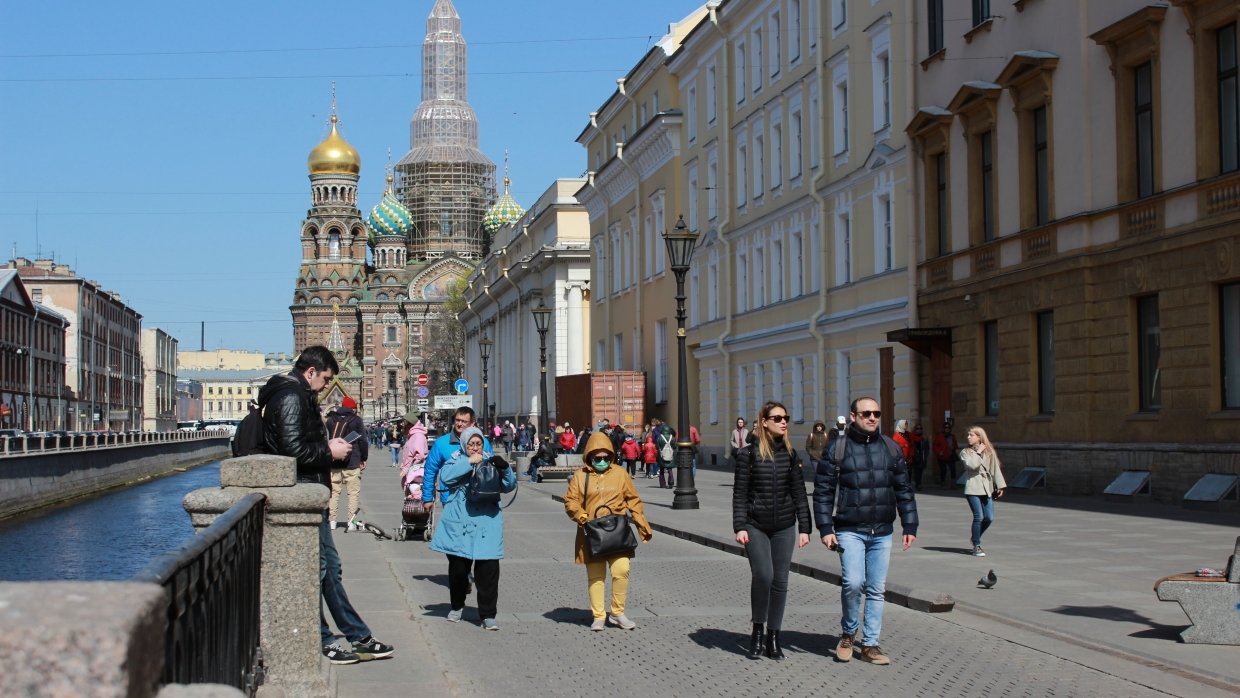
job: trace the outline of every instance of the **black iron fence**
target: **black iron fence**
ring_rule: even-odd
[[[132,580],[160,584],[168,591],[167,623],[165,631],[165,663],[162,684],[218,683],[233,686],[252,696],[263,680],[262,658],[259,643],[260,619],[260,576],[265,496],[256,493],[245,496],[212,523],[179,548],[154,561],[135,576]]]

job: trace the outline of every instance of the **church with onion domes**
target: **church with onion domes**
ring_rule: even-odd
[[[505,175],[503,197],[495,198],[495,165],[479,149],[477,118],[467,100],[467,48],[461,32],[461,20],[450,0],[437,0],[427,20],[422,62],[422,97],[410,125],[410,149],[388,173],[383,196],[364,217],[356,199],[362,158],[343,136],[333,103],[330,134],[307,157],[312,204],[301,226],[301,257],[291,308],[295,352],[316,344],[326,344],[336,355],[342,371],[321,397],[326,405],[338,404],[346,395],[357,401],[366,420],[394,416],[418,409],[416,376],[445,368],[429,365],[428,338],[454,288],[465,280],[487,252],[491,237],[500,226],[518,220],[524,211],[509,194]]]

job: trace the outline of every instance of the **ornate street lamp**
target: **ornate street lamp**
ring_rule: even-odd
[[[482,365],[482,426],[484,430],[489,429],[490,421],[488,395],[488,362],[494,342],[484,335],[479,343]]]
[[[678,423],[675,462],[677,470],[677,484],[674,492],[673,509],[699,509],[699,504],[692,471],[692,444],[690,437],[685,322],[685,302],[684,281],[689,268],[693,250],[697,240],[697,234],[688,229],[681,214],[673,231],[665,231],[664,236],[670,265],[676,280],[678,371]]]
[[[553,309],[546,308],[541,298],[538,307],[531,309],[540,339],[540,415],[539,432],[545,434],[547,429],[548,419],[547,388],[546,350],[546,335],[549,328],[550,317]]]

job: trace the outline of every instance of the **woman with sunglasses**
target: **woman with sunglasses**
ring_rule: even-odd
[[[613,445],[607,434],[600,431],[589,437],[584,450],[585,465],[572,475],[564,499],[565,513],[578,524],[575,545],[575,562],[586,566],[589,598],[593,620],[589,630],[602,631],[608,623],[629,631],[637,627],[624,613],[629,581],[631,551],[599,559],[592,558],[587,550],[584,529],[585,522],[602,515],[627,513],[636,525],[642,542],[648,542],[652,536],[652,529],[644,514],[643,504],[627,471],[618,464]],[[610,568],[612,583],[610,613],[605,613],[604,600],[605,579]]]
[[[802,465],[788,438],[789,416],[785,406],[777,402],[766,402],[759,413],[747,446],[737,452],[734,473],[733,506],[733,526],[736,541],[745,547],[751,570],[751,601],[752,635],[747,655],[748,659],[758,659],[764,654],[771,659],[782,660],[785,656],[780,645],[780,633],[787,595],[790,565],[794,547],[804,547],[809,541],[811,523]]]

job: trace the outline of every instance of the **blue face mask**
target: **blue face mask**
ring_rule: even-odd
[[[611,463],[610,459],[603,457],[595,457],[591,462],[592,467],[597,471],[601,472],[606,470],[610,467]]]

